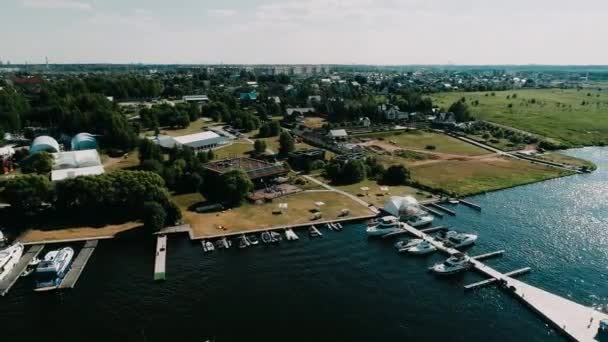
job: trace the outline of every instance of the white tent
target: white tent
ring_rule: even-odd
[[[64,152],[54,153],[53,154],[54,159],[55,157],[53,169],[55,170],[59,170],[75,168],[80,168],[97,166],[101,166],[101,160],[98,152],[94,149],[84,150]]]
[[[410,196],[400,197],[402,196],[393,196],[385,202],[383,210],[393,216],[398,217],[409,216],[417,214],[421,211],[418,201],[414,197]]]

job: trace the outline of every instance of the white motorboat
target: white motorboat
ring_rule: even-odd
[[[370,226],[366,229],[368,236],[380,236],[397,231],[401,230],[401,224],[398,217],[393,216],[385,216],[381,217],[377,223]]]
[[[407,224],[413,227],[418,227],[428,225],[432,223],[434,219],[434,217],[429,214],[425,213],[423,214],[411,216],[407,219]]]
[[[405,252],[410,248],[424,241],[425,240],[419,239],[412,239],[408,240],[402,240],[395,243],[395,248],[401,253]]]
[[[258,245],[259,243],[259,241],[256,235],[250,235],[248,236],[247,237],[248,242],[249,240],[250,245]]]
[[[68,270],[74,255],[74,250],[68,246],[59,250],[51,251],[46,254],[44,260],[40,262],[36,268],[36,286],[35,291],[42,291],[51,290],[57,288],[66,274]]]
[[[455,231],[448,231],[439,235],[443,240],[446,246],[454,248],[458,248],[468,246],[473,244],[477,240],[478,236],[474,234],[459,233]]]
[[[0,281],[4,279],[10,272],[15,266],[22,256],[24,247],[21,243],[16,243],[6,248],[1,250],[0,251]]]
[[[209,252],[214,251],[215,248],[212,242],[208,241],[203,241],[202,243],[204,252]]]
[[[407,252],[411,254],[420,255],[428,254],[433,252],[436,251],[436,247],[432,245],[429,241],[424,240],[409,248],[408,247]]]
[[[441,263],[436,264],[429,269],[437,274],[444,275],[448,275],[453,274],[469,269],[472,265],[468,258],[464,253],[458,253],[453,255],[445,261]]]
[[[312,237],[321,237],[322,235],[322,234],[314,225],[309,228],[309,235]]]

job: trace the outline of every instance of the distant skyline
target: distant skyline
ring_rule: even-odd
[[[608,0],[513,0],[509,1],[489,0],[227,0],[220,2],[185,0],[172,2],[153,0],[5,0],[0,11],[0,59],[4,62],[42,64],[48,55],[50,63],[258,64],[376,64],[387,65],[434,64],[488,65],[493,64],[608,65],[608,46],[603,42],[608,35]]]

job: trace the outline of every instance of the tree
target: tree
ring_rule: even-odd
[[[295,146],[294,141],[291,135],[287,132],[283,132],[280,134],[279,141],[279,155],[283,157],[287,156],[289,153],[294,151],[295,150]]]
[[[53,191],[53,186],[48,177],[39,175],[26,175],[9,179],[6,183],[3,194],[4,199],[16,210],[28,212],[32,210],[40,207],[51,200]]]
[[[366,178],[366,168],[362,161],[358,160],[352,160],[347,162],[343,169],[343,181],[347,184],[351,184],[359,182]]]
[[[23,173],[30,173],[47,174],[52,170],[54,159],[52,155],[48,153],[43,151],[29,156],[22,160],[19,164]]]
[[[402,165],[391,165],[386,171],[383,178],[383,182],[388,185],[404,185],[408,183],[410,179],[410,174],[409,170]]]
[[[163,164],[159,161],[155,159],[145,159],[147,160],[143,160],[140,164],[140,168],[141,170],[153,172],[162,175],[164,169]]]
[[[148,139],[141,139],[139,145],[139,157],[140,163],[146,160],[152,160],[163,161],[163,154],[161,148],[155,143]]]
[[[266,150],[267,146],[265,141],[263,140],[259,140],[259,139],[255,141],[254,146],[254,151],[255,155],[262,155]]]
[[[154,232],[158,231],[165,226],[165,223],[167,215],[162,205],[157,202],[150,201],[143,204],[143,211],[142,215],[145,228],[149,230]]]
[[[210,180],[205,182],[205,186],[201,187],[201,192],[208,200],[225,204],[231,206],[236,206],[240,205],[254,188],[253,184],[245,172],[241,170],[233,170],[221,175],[211,174],[205,177],[205,180]]]
[[[449,108],[448,111],[454,113],[456,121],[459,122],[465,122],[473,120],[468,107],[464,102],[460,101],[456,101],[458,102],[454,102]]]

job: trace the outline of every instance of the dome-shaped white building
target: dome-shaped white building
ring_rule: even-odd
[[[60,148],[58,142],[53,138],[49,136],[40,136],[35,138],[29,150],[29,154],[33,154],[44,151],[48,152],[53,153],[59,152]]]
[[[414,197],[410,196],[400,197],[402,196],[391,196],[384,204],[383,210],[393,216],[398,217],[407,217],[419,214],[421,211],[418,201]]]

